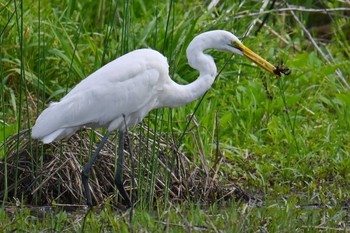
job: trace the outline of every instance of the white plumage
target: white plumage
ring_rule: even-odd
[[[107,130],[124,129],[125,125],[123,115],[128,126],[138,122],[153,108],[159,105],[159,101],[157,95],[161,90],[158,84],[168,81],[160,77],[168,77],[168,67],[166,58],[156,51],[148,49],[140,49],[127,54],[107,64],[83,80],[58,102],[52,103],[38,118],[35,125],[32,130],[32,137],[40,139],[45,143],[49,143],[55,140],[72,135],[77,130],[82,126],[99,127],[104,127],[109,129]]]
[[[169,76],[167,59],[157,51],[150,49],[139,49],[126,54],[107,64],[83,80],[58,102],[51,103],[48,108],[41,113],[32,129],[32,137],[47,143],[70,136],[83,126],[94,127],[102,127],[112,131],[117,129],[124,130],[126,126],[131,126],[141,121],[150,110],[164,106],[175,107],[192,101],[198,98],[208,90],[214,81],[217,71],[213,58],[202,51],[212,48],[227,51],[246,56],[263,68],[272,73],[276,68],[243,45],[235,36],[228,32],[219,30],[204,33],[194,38],[187,50],[188,63],[200,72],[200,76],[193,82],[187,85],[181,85],[174,82]]]

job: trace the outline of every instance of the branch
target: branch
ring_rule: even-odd
[[[239,18],[248,17],[259,16],[265,14],[273,13],[277,13],[289,11],[306,12],[314,12],[325,13],[341,11],[350,11],[350,8],[343,7],[341,8],[333,8],[327,9],[325,8],[321,9],[313,8],[295,7],[289,7],[285,8],[275,9],[265,11],[261,11],[252,13],[242,13],[235,16],[233,18],[237,19]]]

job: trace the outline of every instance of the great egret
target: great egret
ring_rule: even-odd
[[[130,207],[131,202],[123,187],[122,176],[124,133],[127,127],[134,125],[141,121],[150,110],[162,107],[176,107],[194,101],[205,93],[211,86],[217,74],[217,70],[213,57],[203,52],[208,49],[214,49],[226,51],[245,56],[262,68],[275,75],[280,75],[280,71],[275,72],[277,68],[243,45],[237,37],[229,32],[221,30],[216,30],[203,33],[195,37],[189,45],[186,52],[190,66],[199,71],[200,75],[194,82],[186,85],[177,84],[169,76],[167,59],[160,53],[151,49],[139,49],[126,54],[112,61],[93,73],[83,80],[58,102],[51,103],[38,117],[32,129],[32,137],[40,140],[44,143],[49,143],[72,135],[79,129],[85,126],[92,127],[102,127],[108,129],[107,133],[100,142],[90,160],[84,167],[82,173],[82,181],[85,192],[87,204],[92,207],[92,201],[88,183],[89,171],[112,130],[120,130],[117,169],[115,182],[120,194]]]

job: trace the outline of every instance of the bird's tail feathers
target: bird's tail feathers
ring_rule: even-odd
[[[53,103],[48,108],[43,111],[37,119],[35,125],[33,126],[31,134],[32,138],[40,140],[44,143],[49,143],[55,140],[61,139],[62,138],[71,136],[73,133],[79,129],[79,127],[64,126],[63,122],[64,122],[65,117],[63,113],[60,108],[61,104]]]

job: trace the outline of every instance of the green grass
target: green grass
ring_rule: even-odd
[[[262,207],[250,206],[246,204],[230,203],[226,206],[219,206],[215,204],[203,207],[197,204],[192,203],[188,203],[185,208],[182,206],[172,206],[165,209],[158,209],[154,211],[135,207],[132,223],[130,224],[128,213],[121,215],[117,212],[107,207],[99,211],[90,212],[86,215],[83,213],[74,213],[55,210],[39,217],[27,210],[18,210],[12,215],[7,214],[2,210],[0,210],[1,219],[8,220],[6,225],[3,221],[0,225],[1,229],[5,232],[16,231],[27,231],[31,232],[48,231],[75,232],[128,232],[132,231],[137,232],[220,232],[254,232],[258,231],[271,232],[316,232],[320,231],[333,232],[344,231],[346,228],[346,223],[348,216],[348,210],[333,206],[325,206],[301,208],[297,204],[300,200],[297,198],[291,198],[282,202],[267,203]]]
[[[311,232],[325,230],[331,231],[349,230],[349,217],[347,211],[350,193],[350,95],[348,78],[350,73],[349,19],[343,16],[341,11],[332,14],[330,24],[334,34],[326,44],[317,41],[322,51],[328,55],[329,64],[316,50],[289,12],[284,16],[272,12],[266,24],[287,40],[288,44],[282,42],[265,27],[257,35],[253,33],[243,40],[247,46],[275,65],[283,61],[292,71],[292,75],[276,78],[252,65],[248,60],[237,56],[229,61],[230,55],[212,51],[219,70],[224,69],[195,112],[195,120],[188,122],[199,101],[178,108],[153,111],[145,121],[157,132],[172,134],[178,140],[185,133],[179,145],[195,164],[201,164],[198,154],[203,154],[212,167],[218,150],[224,158],[219,174],[226,174],[218,178],[223,182],[232,181],[265,201],[263,207],[252,207],[232,200],[225,208],[215,204],[203,207],[195,203],[173,206],[166,205],[166,200],[161,200],[150,208],[147,204],[136,207],[131,226],[128,214],[123,216],[107,208],[89,215],[86,219],[84,229],[88,231],[143,231],[148,232],[231,231]],[[25,1],[6,1],[0,3],[0,71],[1,81],[0,142],[22,129],[32,127],[36,117],[50,101],[58,100],[78,82],[107,62],[127,52],[138,48],[149,47],[159,50],[168,58],[172,77],[179,83],[189,83],[198,76],[189,66],[185,54],[186,46],[197,33],[213,29],[222,29],[230,31],[241,37],[255,17],[244,15],[240,18],[235,17],[243,12],[257,12],[261,5],[245,2],[241,4],[224,1],[209,13],[203,1],[124,1],[116,2],[100,1],[58,1],[29,3]],[[8,202],[4,202],[0,211],[0,229],[6,231],[80,231],[83,227],[83,215],[58,211],[39,217],[23,208],[10,215],[5,209]],[[311,23],[310,12],[295,12],[304,25]],[[310,1],[291,1],[297,4],[320,9]],[[335,1],[323,7],[330,8],[342,6],[340,2]],[[6,161],[6,145],[1,148],[0,155]],[[299,208],[310,204],[317,204],[312,208]],[[339,68],[343,76],[336,75]],[[7,186],[0,183],[1,190]]]

